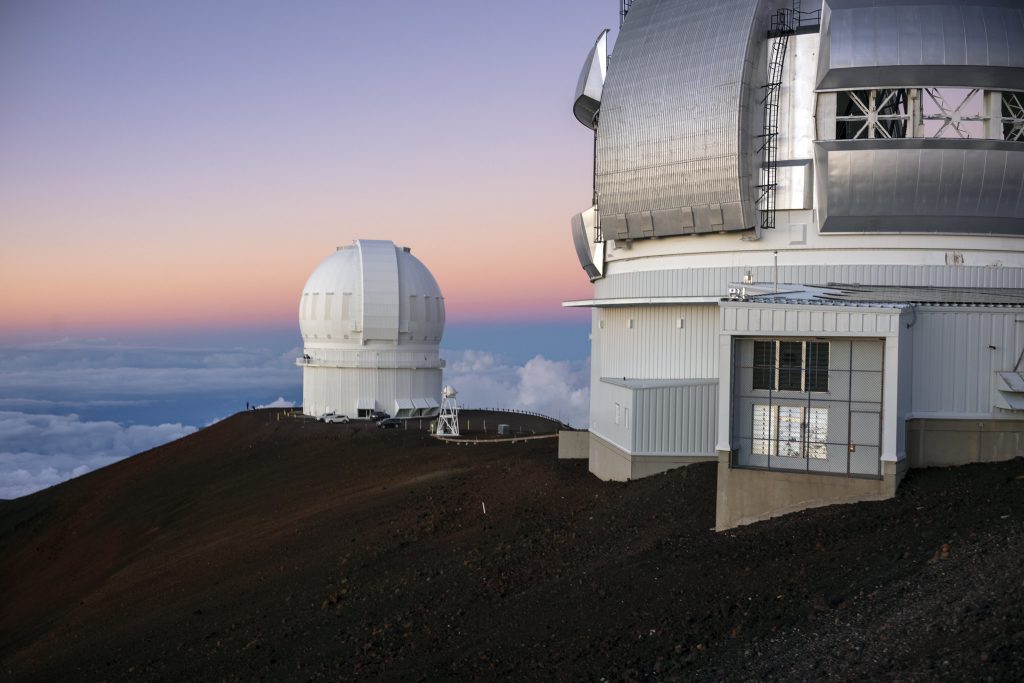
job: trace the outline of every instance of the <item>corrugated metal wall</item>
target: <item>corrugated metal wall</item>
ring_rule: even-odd
[[[790,282],[811,285],[825,285],[829,283],[855,283],[879,285],[1000,287],[1024,288],[1024,268],[957,266],[869,265],[779,265],[778,270],[778,282]],[[774,278],[774,269],[770,266],[719,268],[691,268],[668,270],[655,270],[612,274],[595,282],[595,298],[643,297],[658,296],[725,296],[730,283],[740,282],[749,269],[756,282],[771,282]]]
[[[358,399],[376,399],[375,409],[394,414],[396,410],[395,399],[432,398],[440,402],[441,386],[441,369],[412,370],[408,369],[385,369],[303,367],[303,412],[308,415],[318,416],[329,410],[355,417]]]
[[[673,306],[637,306],[598,309],[599,326],[591,334],[600,338],[600,348],[594,351],[601,377],[611,377],[635,379],[669,379],[712,378],[718,375],[718,350],[719,316],[717,304],[696,304]]]
[[[999,411],[993,407],[992,382],[994,372],[1012,370],[1024,346],[1024,321],[1024,312],[1019,309],[975,309],[964,307],[934,308],[918,307],[916,321],[913,325],[913,366],[912,411],[915,417],[927,417],[932,414],[937,417],[1004,416],[1020,417],[1017,413]]]
[[[640,389],[634,391],[633,429],[633,452],[644,454],[692,454],[711,455],[715,453],[715,441],[717,425],[717,407],[718,385],[716,381]]]

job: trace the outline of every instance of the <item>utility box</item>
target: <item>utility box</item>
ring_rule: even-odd
[[[507,424],[499,424],[497,430],[498,435],[510,435],[511,431],[510,430],[510,426]]]

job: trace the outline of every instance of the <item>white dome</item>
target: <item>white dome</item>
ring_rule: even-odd
[[[299,307],[300,329],[307,346],[428,345],[436,348],[442,336],[444,324],[444,300],[437,283],[427,268],[405,247],[398,247],[389,240],[355,240],[351,246],[340,247],[314,270],[303,289]]]

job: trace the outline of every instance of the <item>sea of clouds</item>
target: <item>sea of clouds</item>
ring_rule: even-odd
[[[293,363],[301,348],[244,348],[160,347],[99,340],[64,339],[56,342],[0,346],[0,500],[20,497],[189,434],[251,405],[261,407],[291,407],[301,403],[301,371]],[[523,409],[545,414],[576,426],[587,426],[589,361],[550,360],[539,354],[523,362],[514,362],[498,353],[476,350],[443,350],[447,362],[444,381],[457,387],[460,406]]]

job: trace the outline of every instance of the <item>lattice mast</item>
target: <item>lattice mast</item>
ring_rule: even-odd
[[[458,406],[456,398],[457,392],[451,385],[446,385],[443,390],[441,408],[437,423],[436,435],[441,436],[460,436],[458,414]]]

